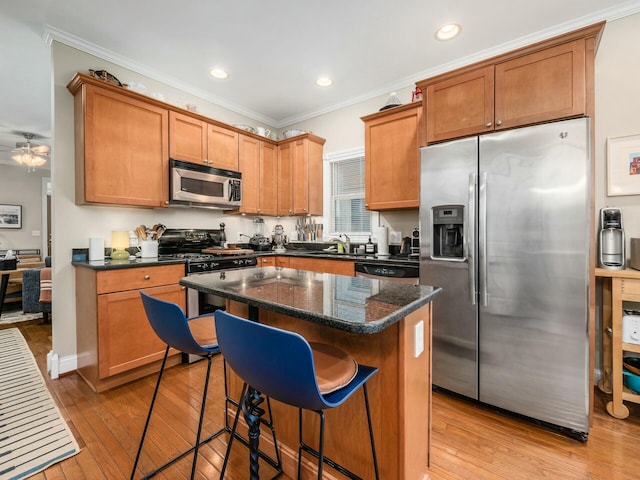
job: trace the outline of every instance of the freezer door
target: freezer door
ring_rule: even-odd
[[[588,351],[588,277],[590,222],[590,169],[587,119],[576,119],[483,136],[480,141],[479,188],[479,267],[480,317],[479,321],[480,401],[540,420],[581,432],[588,432]]]
[[[478,155],[478,142],[476,137],[432,146],[421,149],[421,191],[420,212],[421,246],[420,283],[442,287],[443,291],[433,303],[433,337],[432,372],[433,384],[471,398],[478,399],[477,328],[477,305],[475,301],[477,265],[474,242],[476,225],[473,213],[477,200],[475,190]],[[464,205],[464,261],[431,260],[433,239],[432,218],[432,206],[453,205]]]

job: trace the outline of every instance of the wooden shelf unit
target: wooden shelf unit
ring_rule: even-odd
[[[615,418],[624,419],[629,416],[629,409],[622,401],[629,401],[640,404],[640,395],[634,393],[623,385],[623,355],[625,351],[640,354],[640,345],[622,342],[622,328],[623,302],[640,302],[640,271],[631,269],[611,270],[595,268],[595,276],[603,279],[602,320],[603,368],[603,377],[598,383],[598,387],[606,393],[612,393],[612,400],[608,402],[606,406],[607,412]]]

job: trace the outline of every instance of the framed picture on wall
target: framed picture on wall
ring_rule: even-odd
[[[640,194],[640,135],[630,135],[632,136],[614,137],[607,138],[607,196],[632,195]]]
[[[22,206],[20,205],[0,204],[0,228],[9,229],[18,229],[22,228]]]

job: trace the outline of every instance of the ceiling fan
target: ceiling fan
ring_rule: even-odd
[[[32,145],[31,140],[36,136],[31,133],[22,133],[26,140],[26,142],[16,142],[16,148],[12,150],[12,159],[19,163],[27,166],[29,172],[35,171],[35,168],[44,165],[49,157],[50,151],[49,146],[44,145],[38,146]]]

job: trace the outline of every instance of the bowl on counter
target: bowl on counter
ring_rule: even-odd
[[[623,362],[624,366],[627,370],[636,375],[640,375],[640,357],[624,357]]]
[[[306,133],[308,132],[296,129],[291,129],[283,132],[283,136],[285,139],[289,138]]]

